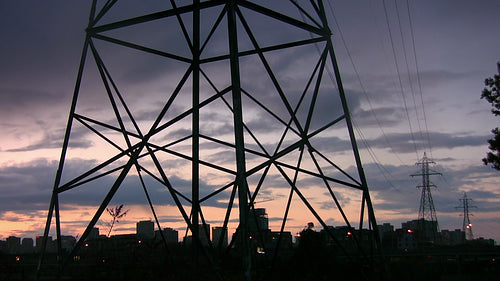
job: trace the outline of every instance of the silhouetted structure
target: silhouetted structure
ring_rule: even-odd
[[[256,208],[254,209],[250,209],[249,214],[249,222],[248,231],[250,235],[255,235],[260,231],[265,231],[269,229],[269,225],[268,214],[267,214],[265,209],[263,208]]]
[[[403,228],[413,225],[415,221],[402,222],[402,228],[395,229],[390,223],[385,223],[379,227],[386,263],[390,274],[381,280],[400,280],[409,279],[448,280],[454,276],[460,276],[468,280],[495,280],[500,272],[500,247],[496,246],[492,239],[465,240],[465,234],[460,228],[453,231],[445,230],[440,231],[440,244],[435,244],[425,248],[417,247],[416,232]],[[142,280],[146,277],[156,276],[159,281],[168,276],[168,280],[190,280],[191,274],[184,265],[190,261],[190,250],[192,245],[178,243],[176,230],[166,228],[162,233],[168,241],[170,234],[175,233],[175,240],[167,243],[169,255],[165,255],[165,244],[161,243],[160,232],[156,230],[153,239],[140,239],[137,234],[114,235],[110,237],[98,234],[87,238],[84,245],[67,266],[65,280]],[[299,233],[293,245],[290,232],[269,231],[264,232],[267,238],[265,246],[254,238],[250,239],[252,248],[257,253],[253,258],[254,266],[262,271],[271,265],[278,269],[272,276],[265,274],[266,280],[286,281],[305,280],[322,280],[326,278],[353,280],[365,280],[364,276],[356,276],[352,270],[360,270],[339,252],[339,244],[329,235],[333,233],[342,246],[350,251],[353,256],[358,251],[353,236],[367,237],[371,234],[365,230],[360,234],[358,230],[349,229],[343,226],[332,226],[317,232],[311,222]],[[33,280],[35,275],[36,261],[37,256],[29,246],[30,238],[20,238],[12,236],[4,241],[0,240],[0,280]],[[47,254],[47,259],[55,273],[57,268],[56,263],[60,257],[55,251]],[[212,243],[216,245],[218,233],[224,233],[221,227],[213,227],[212,232]],[[276,249],[280,249],[277,261],[272,265],[267,257],[274,255]],[[76,240],[70,236],[63,236],[62,244]],[[7,240],[19,250],[8,251]],[[224,258],[224,253],[216,246],[216,255]],[[224,263],[234,266],[234,261],[230,259],[223,259]],[[236,275],[232,275],[230,280],[240,280]],[[18,241],[23,241],[19,249]],[[421,264],[426,264],[423,271]]]
[[[156,231],[155,232],[155,237],[159,240],[161,240],[161,236],[163,234],[164,237],[166,241],[166,243],[171,244],[179,243],[178,242],[179,240],[178,231],[174,229],[170,228],[166,227],[168,228],[164,228],[161,234],[158,230]]]
[[[422,160],[415,164],[421,167],[421,172],[410,176],[420,176],[422,179],[422,184],[416,187],[421,189],[421,195],[418,218],[416,227],[414,226],[410,227],[414,230],[417,230],[418,238],[417,237],[418,243],[422,246],[436,242],[438,237],[439,227],[437,219],[436,212],[431,192],[431,188],[436,186],[430,182],[430,175],[440,175],[440,173],[429,170],[429,164],[434,164],[434,162],[426,156],[426,152],[425,151]]]
[[[139,239],[151,239],[153,238],[155,234],[154,229],[154,222],[149,220],[145,221],[141,221],[137,222],[136,227],[136,232]]]
[[[19,251],[21,247],[21,239],[20,237],[10,236],[6,239],[7,248],[8,252],[13,253],[15,253]]]
[[[212,227],[212,242],[217,249],[225,249],[228,245],[228,232],[227,228],[223,227]]]
[[[77,191],[91,193],[95,182],[106,183],[98,191],[105,190],[75,247],[62,263],[62,270],[83,247],[103,212],[125,182],[136,182],[150,210],[157,229],[162,229],[162,222],[155,207],[159,204],[175,205],[191,236],[191,270],[187,269],[193,280],[224,280],[231,277],[250,280],[252,275],[268,276],[277,269],[272,267],[252,267],[253,252],[250,231],[254,203],[272,188],[287,190],[279,209],[272,215],[280,221],[280,231],[269,235],[278,243],[263,244],[277,248],[265,252],[270,265],[277,265],[279,245],[289,245],[291,235],[285,230],[288,219],[293,213],[307,214],[326,230],[325,213],[320,210],[324,203],[333,206],[326,216],[341,219],[347,229],[357,229],[349,239],[356,250],[355,257],[333,233],[326,231],[338,248],[338,252],[357,269],[353,273],[365,274],[360,264],[373,264],[373,256],[380,248],[377,225],[369,192],[335,55],[323,1],[317,0],[303,3],[275,1],[196,0],[178,7],[175,1],[163,2],[158,10],[140,15],[140,9],[129,9],[124,17],[120,13],[120,1],[94,1],[92,6],[60,159],[49,207],[42,248],[46,249],[48,235],[54,216],[57,240],[61,240],[60,204],[64,204],[64,194]],[[68,154],[78,147],[79,135],[73,136],[74,131],[92,135],[95,151],[87,154],[91,157],[102,154],[102,161],[78,175],[64,174]],[[222,258],[232,262],[221,263],[211,250],[206,248],[210,232],[207,221],[223,221],[221,228],[227,229],[232,221],[236,221],[236,243],[232,242]],[[162,85],[157,88],[140,82],[130,84],[130,78],[148,74],[137,69],[162,69]],[[359,214],[345,214],[340,194],[345,191],[360,197]],[[349,143],[352,154],[336,153],[345,150],[330,142],[334,136]],[[210,218],[210,208],[214,204],[226,207],[225,216]],[[163,198],[150,198],[151,186],[160,186],[166,190]],[[133,236],[115,236],[116,244],[132,242]],[[284,62],[297,64],[292,73],[281,70]],[[130,70],[113,64],[117,60],[129,62]],[[318,194],[328,194],[319,204],[312,199]],[[188,179],[190,189],[178,182],[179,178]],[[157,67],[137,67],[136,63],[150,63]],[[43,253],[37,270],[42,273]],[[96,78],[103,87],[94,87]],[[164,248],[168,252],[168,246],[163,236]],[[354,217],[354,223],[347,218]]]
[[[465,234],[466,239],[469,240],[473,240],[474,238],[473,234],[472,227],[473,226],[470,220],[470,216],[473,215],[469,212],[469,208],[474,208],[477,206],[470,205],[469,202],[473,200],[468,198],[466,192],[464,192],[464,197],[458,200],[463,204],[461,206],[455,207],[462,209],[463,222],[462,229],[462,230]]]

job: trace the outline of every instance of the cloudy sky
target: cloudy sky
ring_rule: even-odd
[[[400,228],[402,222],[418,218],[421,178],[409,176],[420,172],[417,163],[425,153],[436,163],[430,168],[443,175],[430,177],[436,187],[432,190],[440,229],[461,229],[460,200],[465,191],[475,207],[471,209],[474,235],[500,241],[500,191],[498,187],[500,173],[482,164],[490,132],[500,122],[490,112],[490,105],[480,97],[484,79],[496,73],[496,62],[500,60],[499,2],[494,0],[467,1],[393,1],[359,0],[355,1],[325,1],[335,50],[354,123],[361,154],[378,222],[389,222]],[[16,236],[31,237],[42,234],[59,158],[85,35],[91,1],[21,1],[3,1],[0,7],[0,74],[0,237]],[[145,93],[171,92],[186,70],[180,63],[160,60],[99,42],[95,44],[120,87],[129,92],[128,102],[137,106],[134,114],[143,126],[148,127],[159,108],[160,96],[151,93],[151,98],[142,98]],[[64,175],[67,179],[79,174],[114,154],[104,149],[79,126],[72,131],[72,154],[68,155]],[[102,188],[92,186],[88,189],[63,196],[65,216],[74,220],[64,225],[66,231],[76,236],[93,212],[92,205],[105,194]],[[159,25],[107,34],[118,38],[143,40],[138,42],[171,48],[180,57],[188,54],[188,46],[171,29],[163,29]],[[275,54],[270,60],[275,72],[283,75],[286,87],[291,88],[304,84],[298,75],[314,66],[309,56],[293,54]],[[119,230],[126,232],[135,229],[135,221],[152,218],[135,198],[144,197],[136,188],[138,177],[129,177],[113,203],[125,203],[131,211]],[[101,116],[106,109],[98,107],[104,102],[97,94],[100,81],[95,67],[88,61],[77,109]],[[104,22],[159,11],[162,1],[118,1]],[[209,107],[201,114],[212,121],[200,129],[206,134],[230,140],[227,112]],[[334,148],[342,164],[350,150],[345,130],[337,129],[338,135],[328,135],[318,141],[317,147]],[[187,163],[179,158],[161,158],[172,172],[170,182],[180,189],[189,189],[190,181],[182,170]],[[252,107],[245,117],[248,125],[265,140],[274,137],[269,133],[278,126],[252,117],[263,113]],[[272,210],[288,195],[270,176],[269,183],[276,184],[274,189],[263,191],[262,207]],[[171,201],[158,203],[164,225],[183,229]],[[211,147],[203,159],[231,169],[227,150]],[[272,29],[258,39],[270,43],[293,35],[285,29],[275,33]],[[224,176],[208,171],[200,185],[209,189],[223,181]],[[247,91],[266,93],[269,81],[257,84],[244,80]],[[207,203],[214,216],[224,217],[222,201],[214,199]],[[208,65],[205,71],[225,77],[227,63]],[[282,114],[274,96],[263,94],[262,98],[277,115]],[[164,197],[165,190],[155,186],[155,181],[147,179],[152,198]],[[158,140],[176,135],[182,137],[185,124],[181,122],[166,135],[158,136]],[[337,109],[324,103],[316,109],[318,120]],[[292,14],[297,12],[288,1],[279,1],[276,9]],[[291,217],[290,227],[299,229],[307,224],[306,218]],[[258,78],[263,69],[247,67],[242,76]],[[227,42],[222,40],[206,48],[215,52],[226,48]],[[178,103],[173,115],[183,112],[182,103]],[[98,185],[110,185],[110,178],[102,178]],[[345,171],[353,170],[353,163],[345,162]],[[222,89],[223,82],[213,78],[216,85]],[[350,198],[347,190],[338,197]],[[269,212],[271,221],[280,215]],[[329,218],[332,225],[340,221],[336,218]],[[267,22],[256,20],[257,28]],[[240,39],[242,50],[248,41]],[[309,191],[313,197],[319,194]],[[327,204],[321,210],[328,211]]]

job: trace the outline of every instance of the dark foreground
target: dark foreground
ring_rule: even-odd
[[[499,280],[500,272],[500,247],[491,247],[478,249],[454,248],[435,249],[426,251],[395,253],[386,253],[383,258],[376,257],[368,260],[349,260],[338,255],[333,251],[295,251],[276,257],[269,255],[255,255],[252,259],[251,280],[285,280],[289,281],[300,280],[426,280],[458,281],[465,280]],[[166,280],[170,281],[181,280],[245,280],[241,259],[234,255],[226,255],[216,263],[200,256],[198,263],[193,265],[190,255],[183,255],[174,249],[169,252],[139,251],[129,255],[115,256],[77,256],[70,258],[61,271],[56,254],[47,255],[37,280],[120,280]],[[0,254],[0,280],[36,280],[36,268],[39,256],[35,254],[18,256],[14,255]]]

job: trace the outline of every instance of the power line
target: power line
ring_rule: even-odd
[[[420,122],[419,113],[419,112],[417,108],[417,103],[415,99],[415,93],[413,85],[413,83],[410,72],[409,61],[408,59],[406,46],[405,37],[403,33],[403,27],[402,29],[401,19],[397,2],[397,0],[394,0],[398,25],[401,39],[403,55],[404,55],[404,59],[406,66],[407,73],[410,89],[411,95],[413,102],[415,113],[417,123],[420,135],[422,140],[424,139]],[[425,145],[423,141],[422,145],[425,152]]]
[[[371,148],[371,147],[364,136],[358,125],[356,124],[355,120],[353,120],[353,124],[361,140],[365,146],[369,154],[377,168],[380,170],[381,174],[389,185],[393,188],[396,189],[396,188],[392,183],[392,182],[386,175],[390,176],[392,177],[391,173],[385,168],[385,166],[380,164],[381,161],[378,158],[375,153]]]
[[[403,100],[405,111],[407,117],[412,141],[414,145],[415,152],[418,160],[418,151],[410,119],[410,117],[407,104],[405,95],[404,94],[404,90],[399,67],[396,54],[394,41],[393,38],[389,22],[389,18],[387,10],[387,7],[385,3],[385,0],[382,1],[384,9],[384,10],[387,26],[388,31],[391,44],[396,70],[399,82],[400,90],[401,95]]]
[[[415,63],[417,77],[417,81],[420,97],[425,127],[427,137],[428,147],[428,148],[431,158],[433,157],[432,152],[432,147],[430,139],[429,131],[428,126],[426,114],[425,107],[423,99],[422,88],[421,83],[419,66],[417,52],[416,54],[415,40],[414,31],[411,14],[410,10],[409,1],[407,0],[407,11],[408,15],[410,32],[412,40],[413,51]]]
[[[403,52],[407,70],[411,93],[413,99],[413,103],[423,149],[429,152],[432,158],[432,149],[427,119],[423,97],[418,59],[416,52],[415,39],[409,4],[407,3],[408,22],[410,31],[413,57],[415,62],[418,89],[415,91],[410,70],[409,58],[407,55],[410,50],[406,48],[406,44],[403,33],[402,23],[398,6],[397,1],[395,1],[397,20],[402,43]],[[405,90],[399,63],[396,52],[396,48],[392,29],[391,29],[388,9],[385,0],[382,0],[383,4],[385,19],[392,50],[394,62],[398,78],[400,93],[402,98],[410,132],[411,138],[417,158],[420,158],[418,153],[419,149],[416,139],[413,127],[408,103],[406,99]],[[333,16],[334,21],[339,33],[342,44],[343,44],[363,94],[365,97],[370,110],[382,133],[385,142],[393,149],[393,146],[383,128],[379,119],[374,110],[374,106],[369,98],[365,87],[362,81],[358,70],[355,64],[351,53],[347,47],[346,41],[339,23],[332,7],[331,1],[327,1],[329,7]],[[418,108],[415,96],[417,91],[420,96],[421,112]],[[421,120],[423,118],[425,129],[422,129]],[[397,154],[395,154],[399,161],[404,164]]]
[[[341,28],[339,22],[338,22],[331,4],[328,0],[328,5],[330,9],[331,13],[340,36],[341,41],[345,49],[358,81],[361,88],[361,91],[367,101],[371,112],[380,130],[385,141],[392,151],[395,151],[393,146],[386,134],[377,115],[376,114],[370,99],[368,95],[365,87],[362,82],[361,78],[348,47]],[[394,153],[395,157],[404,165],[405,163],[401,159],[398,154]],[[370,149],[368,143],[365,141],[367,149]],[[373,157],[371,158],[375,161]]]

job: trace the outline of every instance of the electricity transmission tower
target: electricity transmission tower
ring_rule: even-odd
[[[463,198],[458,200],[462,203],[461,206],[456,206],[457,210],[459,208],[463,210],[463,221],[462,230],[465,234],[466,241],[467,240],[474,240],[472,228],[472,224],[469,217],[473,215],[469,212],[469,208],[474,208],[477,206],[470,205],[469,202],[473,200],[468,198],[466,192],[464,192],[464,194]]]
[[[437,234],[439,232],[439,228],[434,204],[431,192],[431,187],[436,187],[430,180],[430,175],[441,175],[441,173],[430,171],[429,164],[436,164],[431,159],[427,158],[425,151],[423,157],[416,165],[420,166],[420,172],[416,174],[412,174],[411,177],[420,176],[422,179],[422,183],[416,187],[421,189],[421,194],[418,218],[418,240],[423,243],[430,241],[436,242]]]
[[[60,243],[62,232],[80,222],[80,237],[67,256],[60,259],[60,274],[70,274],[66,268],[80,251],[108,205],[125,202],[132,215],[147,209],[158,230],[173,222],[192,236],[190,267],[183,270],[192,274],[192,279],[225,280],[238,274],[247,281],[256,273],[270,275],[277,272],[273,267],[263,273],[251,264],[256,258],[251,248],[248,230],[251,210],[257,201],[277,223],[280,235],[274,249],[265,250],[270,265],[275,265],[284,231],[297,225],[313,220],[324,229],[346,260],[366,264],[380,248],[380,239],[372,204],[335,55],[325,9],[321,0],[299,2],[218,0],[206,1],[141,1],[93,0],[59,163],[49,207],[42,248],[43,253],[54,224],[59,256],[64,257]],[[219,241],[201,244],[209,223],[234,233],[231,245],[222,251]],[[348,250],[327,224],[329,219],[352,230],[355,249]],[[220,251],[241,260],[236,267],[221,262]],[[85,205],[85,210],[75,215],[74,204]],[[43,273],[44,255],[41,254],[37,273]],[[172,271],[181,270],[183,266],[173,262]]]

